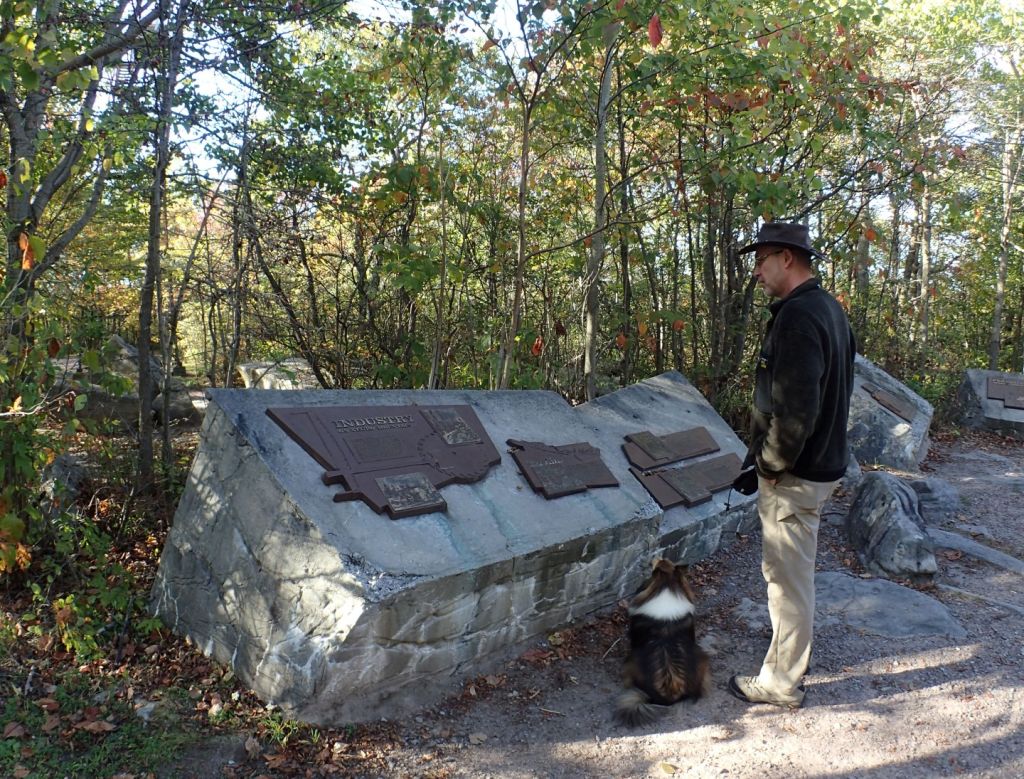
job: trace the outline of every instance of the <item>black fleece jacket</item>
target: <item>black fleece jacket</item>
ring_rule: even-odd
[[[755,465],[762,476],[775,479],[786,472],[811,481],[829,482],[841,478],[848,464],[847,424],[853,383],[853,370],[856,342],[845,313],[836,300],[821,288],[817,278],[802,283],[786,297],[770,305],[771,314],[755,374],[755,389],[751,425],[751,444],[745,467]]]

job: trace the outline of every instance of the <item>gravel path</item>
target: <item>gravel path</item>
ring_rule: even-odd
[[[391,776],[476,777],[862,777],[1024,777],[1024,577],[957,549],[939,547],[937,586],[925,590],[946,605],[967,632],[966,639],[934,636],[894,639],[858,633],[840,625],[823,626],[817,633],[805,707],[796,711],[742,704],[727,694],[724,681],[734,672],[755,672],[771,635],[766,621],[758,618],[765,600],[759,566],[759,537],[744,537],[693,569],[700,597],[701,631],[713,652],[714,688],[708,699],[675,707],[657,724],[632,732],[614,724],[609,713],[619,686],[625,620],[621,609],[539,642],[499,672],[466,685],[459,696],[400,725],[399,744],[387,757]],[[934,443],[923,472],[948,481],[961,492],[961,508],[941,528],[1024,560],[1024,447],[992,437],[973,437]],[[863,573],[846,547],[840,526],[822,524],[819,570]],[[830,508],[834,520],[843,514],[851,496],[838,494]]]

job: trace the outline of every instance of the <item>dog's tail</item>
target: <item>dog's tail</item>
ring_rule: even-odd
[[[670,707],[652,703],[646,694],[634,686],[620,694],[616,704],[615,715],[618,722],[630,727],[635,727],[652,723],[665,714]]]

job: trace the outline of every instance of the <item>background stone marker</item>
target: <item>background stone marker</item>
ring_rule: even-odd
[[[957,391],[957,415],[963,424],[969,428],[988,430],[1024,440],[1024,409],[1015,408],[1015,387],[1020,383],[1024,383],[1024,373],[1007,373],[977,369],[968,369]]]
[[[857,355],[855,362],[855,378],[848,425],[850,447],[858,463],[883,465],[904,470],[915,470],[927,453],[929,443],[928,432],[933,414],[933,406],[916,393],[861,355]]]
[[[738,454],[746,449],[700,394],[680,374],[664,374],[574,409],[551,392],[211,390],[201,443],[164,550],[153,592],[153,609],[177,632],[189,635],[204,652],[225,663],[263,699],[279,705],[289,716],[313,723],[336,725],[415,710],[452,690],[454,675],[485,673],[527,639],[545,633],[629,595],[641,581],[655,552],[692,562],[711,553],[735,531],[753,522],[752,498],[735,495],[730,506],[722,492],[693,510],[680,507],[663,512],[630,473],[621,446],[625,434],[646,429],[658,434],[705,426],[724,452]],[[620,488],[593,489],[549,501],[529,488],[507,452],[482,481],[445,487],[447,509],[392,522],[360,502],[333,503],[316,462],[265,413],[271,407],[415,405],[424,407],[466,404],[472,408],[490,439],[546,441],[554,429],[567,441],[585,441],[597,448]]]

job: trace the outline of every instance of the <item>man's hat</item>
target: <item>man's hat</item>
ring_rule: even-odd
[[[775,221],[761,227],[754,242],[740,249],[739,254],[751,252],[762,246],[780,246],[790,248],[800,249],[807,252],[810,256],[824,259],[824,256],[811,245],[807,225]]]

